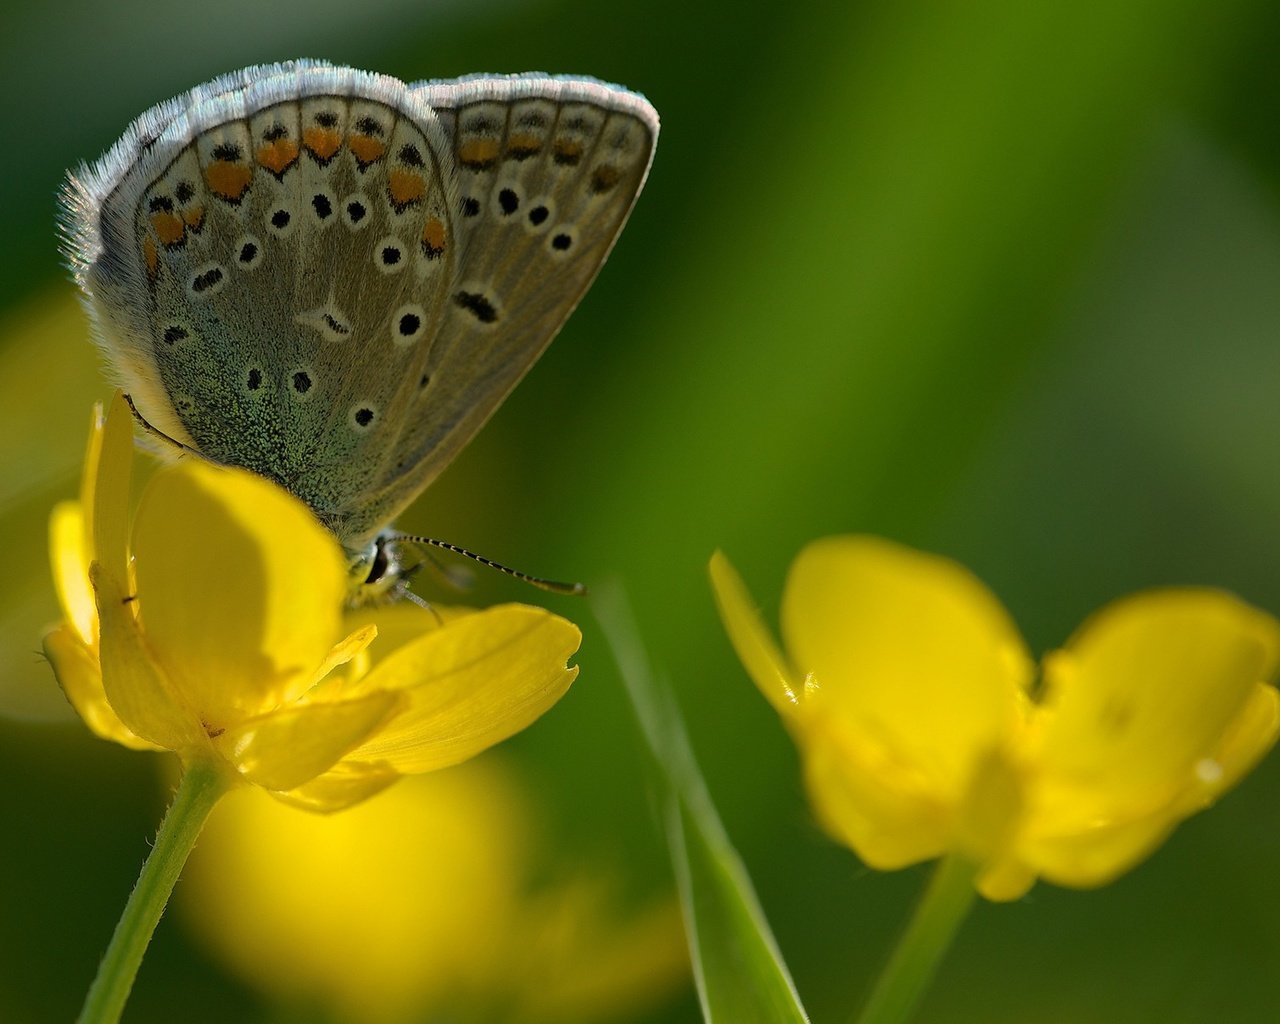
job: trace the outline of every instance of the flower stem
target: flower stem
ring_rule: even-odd
[[[901,1024],[907,1020],[931,982],[936,970],[976,897],[973,881],[977,867],[961,857],[950,855],[940,861],[906,931],[878,980],[869,1000],[856,1020],[858,1024]]]
[[[152,849],[145,862],[87,995],[77,1024],[113,1024],[119,1020],[144,954],[181,870],[210,811],[229,786],[218,766],[210,762],[193,760],[185,769],[175,796],[159,828]]]

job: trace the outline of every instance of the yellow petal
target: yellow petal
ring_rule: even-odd
[[[365,690],[390,689],[406,691],[411,707],[369,742],[352,752],[353,761],[384,761],[405,773],[429,771],[461,762],[529,725],[560,698],[578,673],[576,668],[566,668],[567,659],[577,650],[582,636],[575,625],[542,609],[512,603],[458,618],[398,649],[377,664],[359,683]]]
[[[722,621],[737,654],[748,674],[777,711],[785,717],[790,715],[801,698],[802,688],[763,622],[740,576],[722,552],[718,551],[713,554],[709,567],[713,591]]]
[[[311,681],[341,633],[341,613],[346,593],[346,564],[338,544],[301,502],[255,474],[191,460],[157,473],[139,506],[134,533],[138,596],[150,647],[184,694],[211,727],[226,727],[296,697]]]
[[[214,748],[248,780],[269,790],[288,791],[304,785],[334,766],[343,756],[375,732],[406,703],[399,693],[382,692],[351,700],[326,703],[294,705],[229,727],[214,738]]]
[[[332,674],[335,668],[345,665],[363,653],[378,635],[377,626],[371,623],[354,630],[346,637],[334,646],[313,672],[311,683],[306,695],[308,700],[321,699],[326,696],[324,687],[316,686]],[[327,695],[337,698],[337,692]],[[340,685],[342,681],[334,680]]]
[[[909,761],[904,761],[893,747],[877,742],[873,736],[837,720],[815,721],[804,732],[801,744],[806,787],[813,810],[828,833],[854,850],[866,865],[881,870],[893,870],[944,854],[955,831],[955,807],[938,796],[934,780]]]
[[[1012,856],[982,867],[975,881],[975,886],[986,899],[996,902],[1006,902],[1019,899],[1029,891],[1036,881],[1037,876],[1035,871],[1016,858]]]
[[[351,807],[375,795],[403,777],[400,773],[386,766],[351,762],[343,760],[327,771],[301,786],[286,792],[272,792],[272,796],[283,803],[300,809],[318,813],[331,813]]]
[[[214,812],[190,862],[178,893],[201,935],[240,976],[275,998],[319,1000],[336,1019],[356,1021],[426,1021],[461,989],[479,991],[487,1007],[510,973],[512,935],[520,934],[519,953],[531,939],[516,915],[531,856],[528,800],[513,777],[481,761],[461,769],[405,780],[357,807],[336,815],[301,814],[247,788],[226,798]],[[481,1011],[475,1020],[493,1020],[496,1014]]]
[[[1065,822],[1145,816],[1183,791],[1205,759],[1212,759],[1249,704],[1258,683],[1274,676],[1280,647],[1280,625],[1272,617],[1219,590],[1183,589],[1148,592],[1110,605],[1086,623],[1064,650],[1046,660],[1046,690],[1042,757],[1047,781],[1045,818],[1062,817],[1058,831],[1068,831]],[[1041,826],[1047,832],[1055,830],[1052,819]]]
[[[98,627],[95,601],[88,575],[90,559],[86,544],[86,527],[82,504],[68,500],[55,506],[50,519],[50,547],[54,584],[63,614],[84,644],[97,645]]]
[[[793,563],[784,594],[782,616],[786,646],[797,671],[812,675],[816,689],[800,707],[801,714],[838,718],[872,737],[920,776],[943,802],[953,803],[962,797],[975,762],[993,748],[1000,746],[1020,722],[1022,694],[1032,675],[1032,663],[1010,618],[981,581],[957,563],[868,536],[839,536],[816,541],[805,548]]]
[[[91,411],[90,428],[81,474],[79,501],[85,517],[86,530],[84,544],[88,562],[93,560],[92,544],[94,536],[93,527],[93,516],[98,475],[101,461],[105,423],[105,414],[101,403],[95,403]]]
[[[432,605],[427,608],[406,600],[388,604],[366,604],[347,612],[344,622],[345,627],[362,636],[365,629],[376,632],[376,643],[372,642],[351,659],[345,670],[330,677],[322,687],[308,694],[308,700],[319,694],[349,695],[355,692],[365,692],[360,681],[373,667],[406,645],[439,628],[446,622],[477,613],[475,608]]]
[[[1217,750],[1208,758],[1195,765],[1195,783],[1183,802],[1182,812],[1189,814],[1207,806],[1220,795],[1235,786],[1275,744],[1280,731],[1280,694],[1274,686],[1260,683],[1253,688],[1241,712],[1225,732]]]
[[[44,637],[44,650],[52,666],[59,685],[81,719],[99,737],[137,750],[158,750],[163,748],[140,738],[124,725],[107,700],[103,686],[99,663],[95,653],[84,645],[72,626],[61,625]]]
[[[99,439],[95,442],[97,431],[91,433],[90,452],[86,464],[86,478],[96,450],[96,470],[91,487],[86,479],[84,489],[93,496],[85,509],[91,509],[90,524],[94,560],[102,563],[108,573],[124,587],[130,579],[127,547],[130,510],[130,486],[134,450],[132,414],[121,394],[117,393],[110,404]]]
[[[64,616],[73,624],[84,644],[96,645],[98,625],[95,601],[88,575],[90,563],[94,560],[93,547],[94,498],[101,457],[104,427],[102,406],[96,404],[92,410],[89,434],[82,470],[80,500],[59,503],[54,509],[50,521],[50,551],[55,588]]]
[[[895,744],[878,743],[872,735],[843,721],[816,716],[807,722],[801,735],[806,784],[812,806],[824,828],[835,838],[852,848],[867,865],[882,870],[896,869],[956,851],[975,863],[988,864],[1004,860],[1014,843],[1025,812],[1027,782],[1023,768],[1002,745],[977,756],[959,800],[941,797],[932,775],[901,755]]]
[[[1162,844],[1181,818],[1169,805],[1145,817],[1099,821],[1093,828],[1082,828],[1057,836],[1046,836],[1024,841],[1019,852],[1046,879],[1056,884],[1077,888],[1091,888],[1106,885],[1147,857]]]
[[[1107,884],[1151,854],[1181,820],[1211,805],[1219,796],[1234,786],[1274,743],[1280,723],[1280,695],[1271,685],[1255,684],[1240,715],[1231,723],[1212,756],[1202,759],[1182,781],[1182,790],[1166,801],[1153,801],[1149,813],[1131,817],[1097,815],[1089,824],[1058,835],[1044,834],[1056,824],[1065,830],[1071,828],[1072,818],[1054,820],[1046,813],[1033,823],[1036,830],[1024,845],[1023,855],[1037,864],[1045,877],[1058,884],[1076,887],[1093,887]]]
[[[91,572],[97,598],[100,627],[100,659],[104,692],[112,708],[126,727],[136,735],[165,749],[181,751],[204,744],[207,740],[199,716],[186,705],[152,657],[143,638],[132,609],[134,602],[127,598],[119,582],[103,566],[95,564]]]

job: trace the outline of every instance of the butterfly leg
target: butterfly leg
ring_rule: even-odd
[[[123,395],[135,419],[148,434],[182,453],[203,457],[195,449],[176,440],[154,426],[139,412],[130,394]]]

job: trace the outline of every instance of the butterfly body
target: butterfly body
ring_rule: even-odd
[[[102,160],[71,175],[63,200],[71,265],[89,301],[102,349],[140,413],[158,432],[218,463],[242,466],[275,480],[307,503],[357,560],[374,557],[376,537],[469,441],[544,350],[599,271],[644,183],[658,132],[657,114],[641,96],[589,79],[542,76],[480,76],[407,85],[394,78],[308,61],[244,69],[148,110]]]

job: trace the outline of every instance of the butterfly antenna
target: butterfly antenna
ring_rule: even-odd
[[[561,582],[539,577],[514,569],[457,545],[430,537],[397,533],[390,535],[389,539],[443,550],[459,555],[545,591],[564,595],[581,596],[587,593],[586,584]]]

